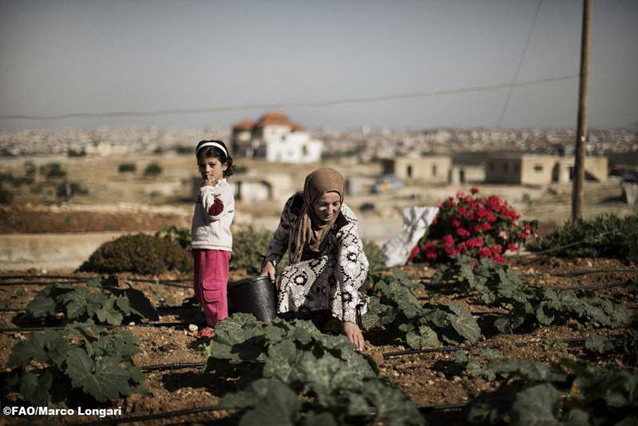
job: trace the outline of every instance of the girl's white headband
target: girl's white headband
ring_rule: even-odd
[[[200,151],[200,150],[206,147],[213,146],[219,148],[224,153],[227,158],[228,156],[228,154],[224,146],[216,142],[206,142],[197,148],[196,153],[197,156]]]

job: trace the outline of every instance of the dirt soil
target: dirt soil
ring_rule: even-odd
[[[580,345],[561,343],[562,339],[618,334],[624,331],[607,329],[583,330],[575,322],[560,326],[543,327],[511,335],[502,335],[489,331],[489,321],[494,319],[494,310],[428,283],[435,269],[410,264],[401,269],[413,279],[425,285],[426,290],[416,294],[419,299],[461,303],[474,313],[486,334],[477,345],[498,345],[500,353],[511,359],[525,359],[554,365],[563,358],[586,360],[600,366],[616,369],[633,369],[619,353],[591,358]],[[453,355],[439,352],[390,357],[384,360],[383,354],[408,349],[393,342],[392,337],[366,332],[366,352],[379,366],[381,374],[402,389],[420,407],[444,406],[450,404],[466,403],[483,391],[496,389],[497,383],[474,378],[466,374],[451,377],[444,372],[444,364]],[[222,380],[200,367],[152,371],[146,374],[146,395],[135,394],[106,406],[122,408],[126,416],[136,416],[215,405],[223,394],[234,389],[234,383]],[[615,260],[601,259],[581,259],[567,260],[543,256],[530,256],[509,259],[526,284],[548,286],[560,288],[622,282],[637,277],[635,264],[627,265]],[[194,332],[185,326],[143,327],[131,325],[125,327],[139,339],[141,352],[134,357],[138,366],[179,363],[204,363],[206,359],[204,347],[208,339],[197,339]],[[4,272],[0,278],[0,327],[9,328],[28,325],[20,320],[20,313],[5,308],[22,309],[42,287],[27,282],[47,283],[73,280],[60,278],[45,278],[36,270]],[[130,286],[142,290],[157,307],[186,306],[193,295],[189,276],[168,273],[159,277],[145,277],[121,274],[119,278],[120,286]],[[206,412],[162,420],[146,421],[145,425],[173,424],[177,421],[202,421],[225,424],[236,422],[227,412]],[[162,310],[160,321],[203,325],[203,317],[198,308],[192,309]],[[26,339],[27,333],[3,332],[0,336],[0,364],[5,373],[11,347],[18,341]],[[424,409],[430,424],[446,422],[451,425],[462,424],[459,410]],[[618,297],[636,313],[638,298],[624,287],[617,286],[596,290],[596,294]],[[20,397],[16,392],[3,393],[3,405],[10,405]],[[90,419],[50,418],[50,424],[63,424]],[[575,276],[565,276],[576,271],[608,271]],[[69,271],[56,272],[76,278],[87,278],[87,274],[73,274]],[[245,274],[234,271],[230,280],[241,279]],[[475,348],[470,354],[479,353]]]
[[[15,233],[44,233],[126,231],[136,232],[142,230],[148,230],[159,231],[163,226],[174,225],[184,227],[190,226],[192,207],[187,208],[173,207],[129,206],[91,206],[69,205],[53,206],[25,205],[17,207],[0,207],[0,234]]]

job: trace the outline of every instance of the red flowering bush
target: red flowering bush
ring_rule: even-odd
[[[472,188],[469,195],[460,190],[455,197],[450,197],[438,203],[439,211],[428,232],[412,250],[408,261],[415,263],[444,263],[450,261],[452,256],[461,255],[469,256],[476,259],[487,258],[499,263],[505,263],[504,254],[507,250],[517,251],[522,243],[529,239],[535,232],[536,222],[528,222],[520,221],[521,214],[516,211],[503,200],[497,196],[479,197],[477,188]]]

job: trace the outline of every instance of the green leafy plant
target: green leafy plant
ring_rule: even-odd
[[[496,391],[483,393],[467,406],[465,411],[466,419],[470,424],[491,425],[507,423],[514,426],[538,424],[574,426],[615,425],[629,425],[638,423],[638,374],[621,371],[609,371],[569,361],[563,360],[563,370],[527,361],[508,361],[489,367],[497,374],[507,378]]]
[[[543,251],[563,247],[559,250],[552,251],[552,255],[559,257],[573,258],[577,257],[614,258],[624,261],[638,261],[638,213],[633,213],[622,218],[615,214],[606,214],[600,215],[591,220],[580,220],[569,221],[563,226],[545,237],[527,244],[525,248],[535,252]]]
[[[215,370],[216,374],[243,373],[245,387],[238,392],[226,394],[220,403],[223,408],[241,410],[241,425],[263,425],[266,418],[272,424],[309,425],[348,425],[371,424],[421,425],[425,422],[412,402],[401,392],[379,380],[374,362],[355,351],[351,343],[343,336],[323,336],[310,322],[302,321],[288,322],[277,320],[270,324],[261,323],[249,314],[235,314],[215,327],[215,335],[209,347],[208,370]]]
[[[26,308],[26,316],[33,318],[51,318],[62,312],[66,320],[84,322],[90,320],[100,324],[121,325],[124,319],[129,317],[155,320],[159,319],[158,313],[143,292],[132,288],[121,289],[108,285],[110,281],[97,278],[89,281],[87,287],[81,287],[77,285],[52,285],[46,287],[36,295]]]
[[[589,352],[600,354],[612,353],[617,354],[622,354],[629,364],[634,365],[638,364],[638,320],[634,319],[633,323],[629,327],[626,333],[615,336],[606,337],[598,336],[594,336],[586,340],[585,347]]]
[[[183,248],[186,249],[190,246],[191,242],[191,237],[189,229],[172,225],[162,227],[162,229],[155,234],[156,237],[169,240],[178,244]]]
[[[386,258],[381,249],[377,244],[371,241],[363,239],[362,242],[363,246],[363,250],[368,260],[369,264],[369,269],[372,271],[386,267],[385,266]]]
[[[506,357],[493,349],[487,348],[480,351],[477,356],[471,356],[469,352],[464,350],[459,350],[453,353],[448,361],[441,361],[435,364],[435,368],[443,371],[448,376],[458,376],[465,373],[474,378],[482,378],[489,381],[496,380],[496,372],[489,366],[496,361],[503,361]]]
[[[190,272],[193,268],[193,259],[189,252],[176,243],[168,239],[142,234],[124,236],[103,244],[80,266],[79,271],[103,273],[129,272],[154,275],[169,271]]]
[[[524,287],[514,270],[484,258],[480,263],[466,257],[460,256],[455,258],[453,265],[440,268],[433,277],[431,283],[436,284],[458,285],[464,292],[477,291],[487,305],[501,307],[511,310],[508,314],[496,320],[495,325],[500,332],[504,333],[513,331],[524,324],[539,325],[562,324],[573,318],[578,321],[579,326],[587,328],[602,327],[616,328],[626,326],[630,320],[630,312],[622,302],[596,296],[592,291],[571,292],[567,291],[559,292],[544,287]]]
[[[141,392],[144,375],[134,364],[132,356],[139,352],[136,339],[128,332],[108,334],[99,328],[74,325],[61,330],[48,330],[31,334],[26,340],[16,343],[11,350],[8,365],[11,369],[7,383],[9,387],[18,389],[25,401],[37,406],[72,406],[75,396],[80,395],[83,401],[87,399],[102,402],[117,399],[135,392]]]
[[[371,299],[369,311],[363,318],[363,326],[368,330],[379,328],[387,330],[401,342],[405,343],[414,349],[439,346],[441,342],[448,343],[459,343],[466,340],[473,344],[481,337],[481,332],[477,322],[467,310],[458,304],[433,304],[429,303],[421,306],[411,290],[414,287],[406,277],[394,270],[392,275],[384,274],[371,274],[369,278],[370,282],[366,290]]]

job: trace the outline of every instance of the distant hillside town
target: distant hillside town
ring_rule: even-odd
[[[463,153],[490,152],[530,153],[548,155],[572,155],[575,137],[574,130],[557,129],[545,130],[493,129],[484,128],[470,129],[379,130],[364,128],[354,131],[307,131],[299,124],[292,121],[282,112],[267,112],[255,122],[241,120],[228,129],[204,129],[200,130],[145,128],[132,128],[85,130],[74,129],[57,131],[29,130],[13,132],[0,132],[0,156],[66,155],[73,156],[99,156],[161,153],[173,150],[182,153],[190,153],[197,141],[204,139],[220,139],[231,142],[231,149],[237,158],[262,158],[271,162],[310,162],[337,157],[352,156],[363,162],[397,156],[450,155]],[[606,130],[589,130],[586,148],[588,155],[626,154],[631,158],[634,152],[638,163],[638,129],[610,129]]]

